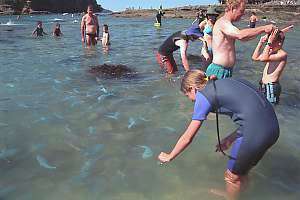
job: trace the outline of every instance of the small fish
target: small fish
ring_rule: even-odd
[[[109,96],[112,96],[114,94],[110,93],[105,93],[107,94],[103,94],[98,97],[97,100],[100,101]]]
[[[129,129],[131,129],[135,124],[136,126],[136,121],[131,117],[130,116],[128,123],[129,123],[128,128]]]
[[[58,167],[54,166],[51,166],[49,165],[47,160],[43,157],[39,155],[38,154],[36,158],[40,165],[41,166],[48,169],[55,169]]]
[[[0,159],[6,159],[6,158],[14,156],[17,152],[17,149],[4,149],[0,151]]]
[[[142,158],[145,159],[149,158],[153,156],[153,153],[151,149],[150,148],[150,147],[142,145],[136,145],[139,147],[144,149],[144,151],[142,155]]]
[[[68,125],[65,125],[65,130],[70,133],[72,132]]]
[[[97,144],[93,146],[88,148],[84,151],[83,155],[89,157],[98,155],[98,154],[104,147],[104,145],[102,144]]]
[[[0,196],[2,200],[2,196],[4,198],[7,194],[15,191],[16,189],[16,187],[12,186],[8,186],[10,187],[4,188],[2,187],[0,190]]]
[[[90,136],[91,135],[95,134],[96,132],[96,128],[91,126],[89,127],[88,128]]]
[[[39,122],[46,121],[48,119],[46,117],[42,117],[39,119],[34,121],[33,123],[38,123]]]
[[[151,98],[154,99],[162,97],[164,95],[156,95]]]
[[[82,167],[81,166],[79,178],[83,179],[87,177],[89,175],[89,171],[94,163],[98,160],[94,159],[90,159],[86,161]]]
[[[64,118],[64,117],[56,113],[52,114],[57,118],[63,120]]]
[[[7,127],[8,125],[8,124],[0,122],[0,127]]]
[[[162,128],[166,129],[171,132],[176,132],[176,129],[175,129],[171,127],[164,127]]]
[[[105,93],[108,93],[107,89],[103,87],[104,88],[102,88],[99,90]]]
[[[112,119],[118,120],[118,118],[120,114],[119,112],[114,112],[116,113],[110,113],[106,115],[105,116]]]
[[[143,117],[139,117],[139,119],[146,122],[150,121],[152,121]]]
[[[81,92],[77,89],[75,88],[74,88],[73,91],[78,94]]]
[[[6,86],[12,88],[13,88],[15,87],[16,86],[10,83],[7,83]]]
[[[54,82],[57,84],[63,83],[62,82],[56,79],[54,79]]]

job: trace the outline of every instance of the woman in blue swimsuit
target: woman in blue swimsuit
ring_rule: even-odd
[[[204,35],[203,39],[202,40],[203,44],[202,48],[201,53],[203,57],[205,62],[204,66],[208,66],[212,61],[213,52],[212,51],[212,35],[213,27],[216,21],[219,14],[216,10],[215,8],[211,7],[207,8],[206,19],[202,21],[199,25],[200,29],[203,31]]]
[[[192,141],[210,111],[230,116],[237,125],[238,129],[228,136],[223,139],[217,146],[217,150],[222,152],[232,146],[227,167],[225,174],[226,190],[226,197],[229,199],[237,199],[241,189],[247,183],[247,175],[250,169],[255,166],[265,153],[277,140],[279,136],[279,126],[276,115],[271,104],[266,99],[263,94],[257,91],[255,86],[247,81],[229,78],[214,81],[210,80],[206,77],[205,73],[200,70],[190,70],[183,78],[181,85],[182,92],[191,100],[195,102],[194,107],[194,112],[189,126],[179,139],[172,151],[168,153],[161,152],[158,158],[163,164],[169,162],[178,156]]]

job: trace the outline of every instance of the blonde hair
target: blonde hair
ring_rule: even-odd
[[[206,85],[208,81],[208,79],[204,72],[200,70],[196,69],[195,69],[187,72],[184,76],[181,83],[181,91],[184,93],[188,92],[192,89],[190,88],[193,87],[199,90],[203,89]]]
[[[226,0],[226,10],[231,9],[229,8],[234,8],[232,9],[239,7],[239,5],[240,5],[242,1],[246,1],[244,0]]]

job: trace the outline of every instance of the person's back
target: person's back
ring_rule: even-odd
[[[110,45],[110,37],[108,27],[108,25],[106,24],[103,25],[103,30],[102,43],[103,47],[106,47]]]

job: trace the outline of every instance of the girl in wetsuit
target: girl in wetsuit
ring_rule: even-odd
[[[203,44],[202,48],[201,53],[203,57],[205,62],[204,66],[207,67],[212,61],[213,52],[212,51],[212,35],[213,27],[216,21],[219,14],[214,7],[209,7],[208,10],[207,8],[206,19],[199,24],[200,29],[203,31],[204,35],[203,39],[202,40]]]
[[[37,26],[33,32],[32,31],[32,36],[36,35],[36,37],[40,37],[44,35],[44,34],[47,35],[47,33],[45,33],[42,26],[42,22],[40,21],[38,21],[37,24]]]
[[[218,113],[230,116],[239,128],[231,134],[223,139],[217,146],[217,151],[223,151],[227,149],[232,145],[231,151],[225,174],[226,188],[226,196],[229,200],[238,198],[242,186],[245,186],[249,170],[258,163],[265,153],[277,140],[279,136],[279,126],[276,115],[271,104],[267,101],[261,93],[256,90],[255,86],[245,80],[241,80],[228,78],[214,81],[210,80],[206,77],[205,73],[200,70],[191,70],[184,75],[181,85],[182,92],[191,100],[195,102],[194,107],[194,111],[191,122],[186,130],[179,139],[171,152],[167,153],[161,152],[157,158],[163,163],[169,162],[178,156],[192,141],[209,112],[213,112],[218,111]]]

